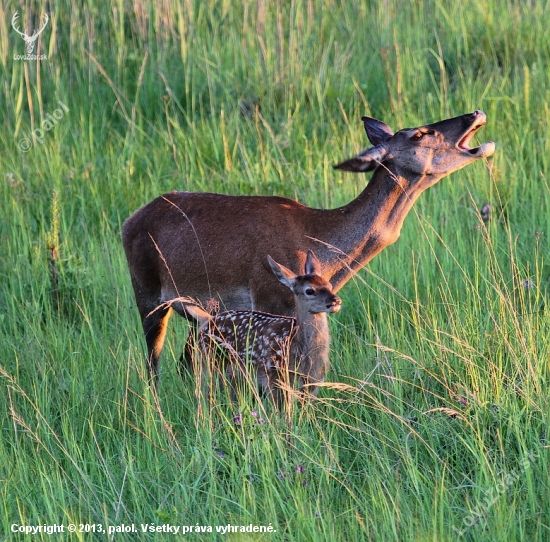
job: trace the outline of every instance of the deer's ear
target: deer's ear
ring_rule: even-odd
[[[344,171],[357,172],[365,172],[374,170],[385,158],[387,154],[387,150],[383,145],[379,145],[366,150],[359,154],[334,166],[335,169],[339,169]]]
[[[308,275],[314,275],[312,274],[320,275],[321,264],[315,255],[312,250],[308,250],[307,256],[305,264],[305,274]]]
[[[364,127],[368,138],[371,143],[376,146],[384,143],[388,141],[394,135],[392,130],[384,123],[376,119],[367,116],[363,116],[362,119],[364,123]]]
[[[295,284],[296,275],[290,270],[284,266],[275,262],[268,254],[267,259],[269,264],[273,272],[279,281],[286,286],[292,290]]]

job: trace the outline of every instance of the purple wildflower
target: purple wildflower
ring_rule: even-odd
[[[242,416],[240,413],[233,417],[234,423],[236,425],[241,425],[242,423]]]
[[[296,468],[296,472],[300,474],[304,473],[306,470],[306,468],[302,465],[298,465]]]
[[[527,290],[535,287],[535,284],[533,278],[527,278],[529,279],[524,279],[522,282],[523,288]]]

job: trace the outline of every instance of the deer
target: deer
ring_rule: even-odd
[[[323,382],[329,367],[329,352],[330,340],[327,313],[338,313],[342,303],[340,297],[334,294],[330,283],[320,276],[320,264],[313,252],[308,250],[303,275],[296,275],[291,270],[276,262],[268,255],[267,261],[276,278],[293,293],[296,309],[296,317],[283,316],[252,310],[231,310],[212,315],[192,302],[185,305],[186,311],[199,322],[197,340],[201,353],[201,371],[203,378],[208,372],[207,360],[216,359],[219,349],[230,362],[225,364],[225,375],[232,383],[232,397],[236,400],[235,383],[238,372],[246,375],[248,366],[253,366],[261,393],[268,396],[280,407],[283,403],[283,395],[276,385],[288,375],[291,385],[298,379],[298,388],[302,395],[305,388],[314,397],[318,392],[318,384]]]
[[[420,194],[446,176],[480,159],[490,157],[496,149],[493,141],[471,148],[470,143],[474,135],[486,122],[486,116],[481,110],[414,128],[404,128],[394,133],[388,125],[371,117],[362,117],[367,137],[373,146],[334,166],[338,170],[350,172],[373,172],[369,182],[357,198],[345,205],[334,209],[311,208],[291,199],[277,196],[242,196],[211,193],[173,192],[159,196],[133,213],[122,225],[122,240],[148,349],[147,368],[150,381],[158,381],[160,359],[169,319],[174,311],[188,320],[192,320],[182,303],[165,304],[169,300],[189,295],[204,304],[209,300],[217,301],[227,310],[257,310],[285,316],[296,316],[295,296],[276,279],[267,261],[267,253],[286,267],[296,262],[301,267],[305,263],[308,250],[314,250],[320,263],[321,273],[330,283],[335,294],[362,268],[386,247],[397,241],[405,219]],[[185,349],[185,362],[191,359],[194,331],[192,327]]]

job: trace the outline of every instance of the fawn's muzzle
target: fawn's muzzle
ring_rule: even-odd
[[[336,313],[340,310],[342,303],[341,299],[337,296],[333,296],[335,297],[327,302],[327,309],[331,309],[328,311],[332,313]]]

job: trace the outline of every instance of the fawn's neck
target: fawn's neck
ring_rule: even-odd
[[[306,310],[298,307],[298,315],[297,319],[298,329],[296,339],[300,347],[302,354],[313,353],[320,350],[328,349],[330,341],[327,313],[317,313],[313,314]]]

